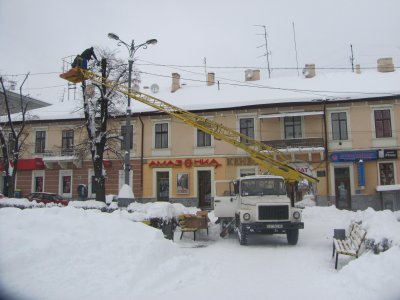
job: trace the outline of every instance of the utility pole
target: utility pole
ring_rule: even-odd
[[[267,62],[267,66],[268,70],[269,78],[271,78],[271,71],[270,67],[269,56],[271,53],[268,49],[268,45],[267,36],[266,26],[264,25],[255,25],[253,26],[263,27],[264,29],[264,34],[262,34],[263,35],[265,40],[265,44],[259,46],[256,48],[260,48],[265,46],[265,53],[261,56],[266,56]],[[259,57],[261,57],[260,55]]]
[[[351,53],[350,60],[352,68],[352,72],[354,72],[354,63],[353,48],[351,43],[350,47],[351,49]]]

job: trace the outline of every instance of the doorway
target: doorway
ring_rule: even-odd
[[[156,172],[157,192],[157,201],[169,201],[169,188],[170,190],[169,183],[169,172]]]
[[[197,174],[198,182],[197,181],[198,187],[198,199],[199,207],[202,208],[211,208],[211,171],[209,170],[199,170]]]
[[[351,193],[350,172],[349,167],[339,167],[334,169],[335,187],[336,207],[339,209],[351,209]]]

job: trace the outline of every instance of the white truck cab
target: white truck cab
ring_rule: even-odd
[[[214,199],[214,213],[221,225],[221,237],[235,229],[238,234],[240,245],[246,245],[248,241],[248,234],[254,233],[275,234],[286,234],[289,245],[296,245],[298,240],[299,230],[304,228],[304,224],[301,220],[301,209],[292,207],[290,199],[287,195],[286,190],[286,185],[283,177],[270,175],[255,175],[242,177],[233,181],[229,182],[229,190],[225,180],[225,189],[216,186],[217,195]],[[222,196],[218,196],[218,191],[222,191]]]

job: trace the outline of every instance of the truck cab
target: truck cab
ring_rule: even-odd
[[[255,175],[242,177],[229,183],[229,190],[225,190],[222,197],[216,196],[214,202],[214,212],[216,217],[218,217],[221,224],[221,235],[227,232],[237,231],[240,244],[245,246],[248,241],[248,235],[253,233],[274,234],[287,234],[287,239],[289,244],[294,245],[298,243],[299,229],[304,229],[304,224],[301,220],[301,209],[292,207],[290,199],[287,195],[286,190],[286,184],[283,177],[270,175]]]

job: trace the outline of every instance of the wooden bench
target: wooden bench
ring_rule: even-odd
[[[193,232],[194,236],[194,241],[196,238],[196,232],[201,229],[206,229],[207,231],[207,236],[208,234],[208,224],[209,220],[207,211],[199,211],[195,214],[197,215],[189,214],[180,215],[178,219],[179,221],[179,225],[181,229],[181,235],[180,239],[182,239],[183,233],[186,232]]]
[[[367,232],[357,223],[350,224],[349,232],[347,236],[343,238],[342,232],[336,230],[336,238],[334,234],[333,243],[333,251],[332,258],[336,251],[335,268],[337,270],[338,258],[339,254],[345,255],[354,256],[358,258],[361,247],[365,238]]]

